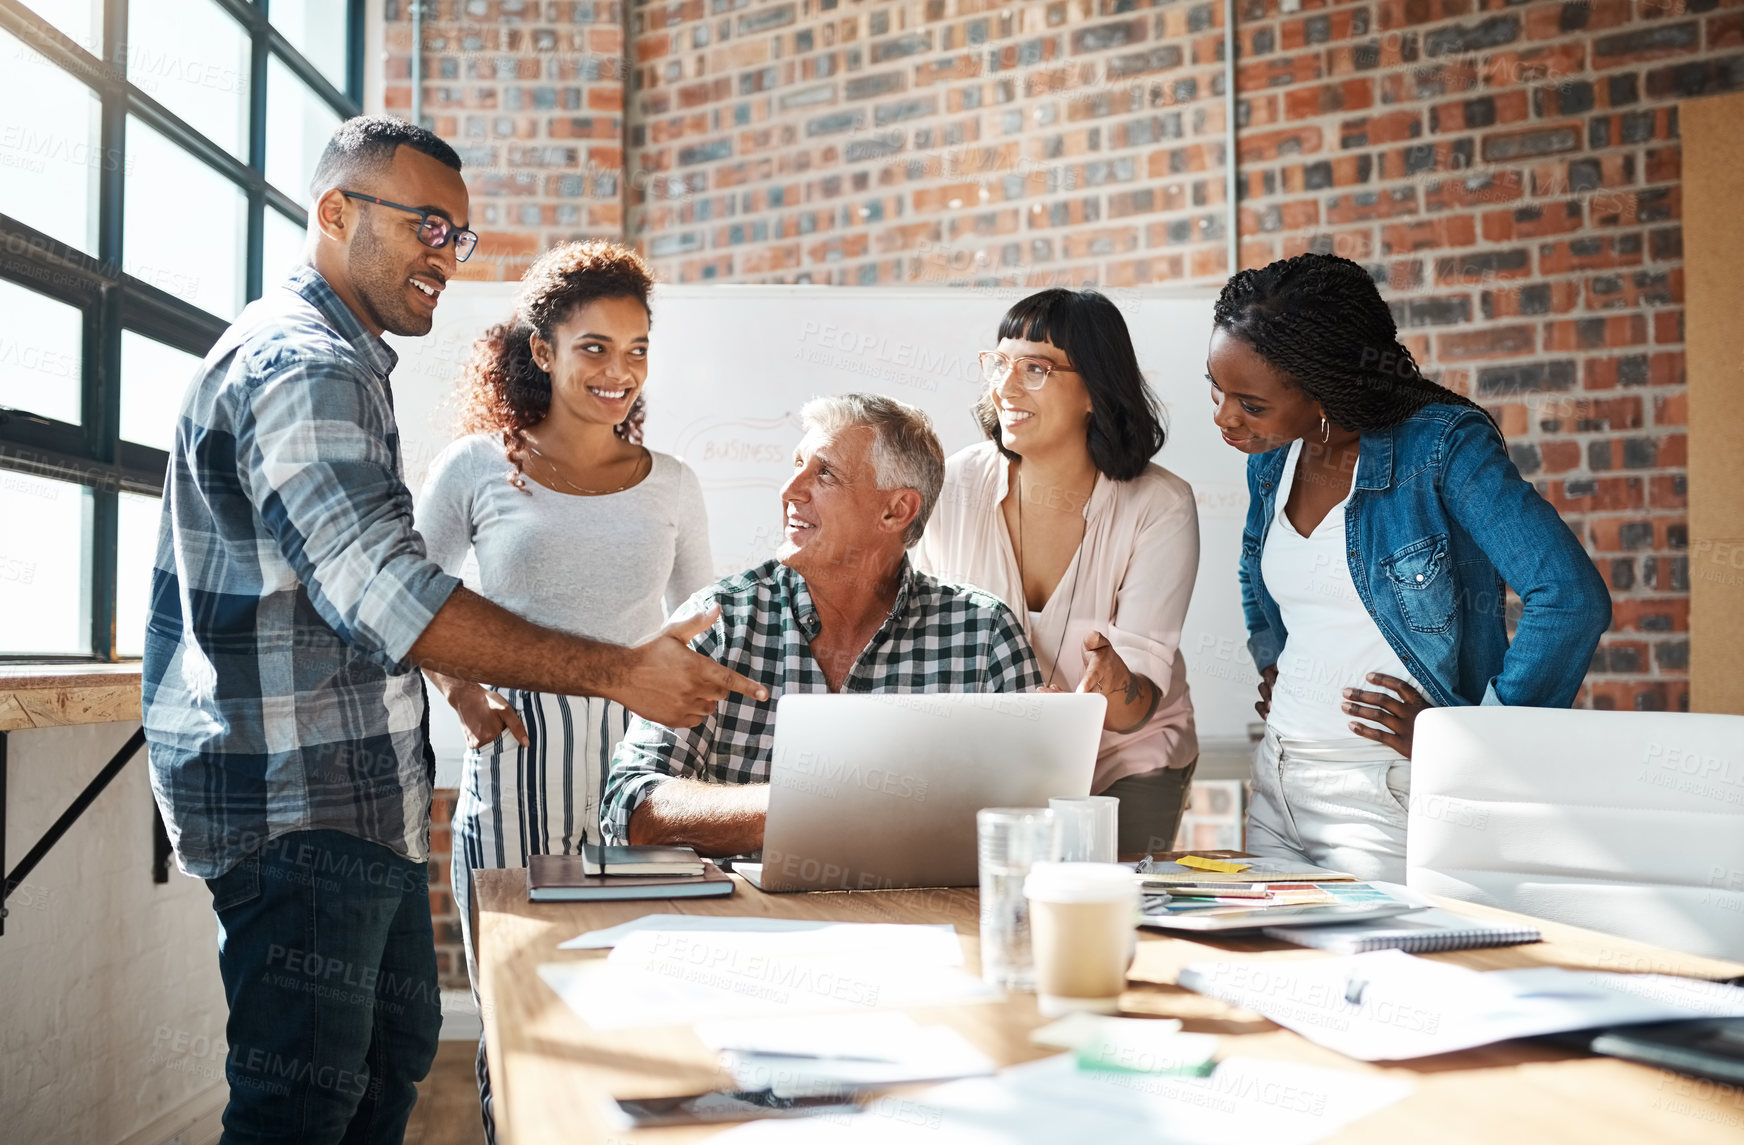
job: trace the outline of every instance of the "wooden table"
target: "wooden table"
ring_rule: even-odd
[[[585,931],[611,926],[652,912],[759,916],[863,922],[950,922],[963,942],[972,969],[978,966],[977,895],[970,889],[764,895],[741,880],[734,897],[722,899],[535,905],[526,900],[524,871],[476,871],[484,1026],[489,1048],[499,1142],[515,1145],[697,1141],[723,1130],[721,1126],[622,1133],[609,1127],[600,1114],[605,1098],[671,1096],[730,1084],[689,1028],[593,1031],[536,976],[539,963],[605,957],[604,951],[559,951],[556,944]],[[1187,1030],[1223,1035],[1223,1052],[1409,1078],[1417,1087],[1405,1100],[1352,1124],[1328,1140],[1354,1145],[1616,1143],[1664,1145],[1744,1141],[1744,1092],[1612,1059],[1587,1056],[1540,1042],[1518,1041],[1403,1063],[1371,1064],[1344,1058],[1258,1016],[1172,985],[1179,969],[1190,962],[1225,959],[1291,960],[1327,955],[1262,939],[1181,939],[1143,930],[1122,1006],[1123,1013],[1179,1017]],[[1688,955],[1573,927],[1538,921],[1544,943],[1430,956],[1481,970],[1546,965],[1628,972],[1657,972],[1721,979],[1744,975],[1744,964]],[[914,1012],[919,1019],[948,1021],[1002,1066],[1049,1055],[1028,1043],[1029,1032],[1043,1023],[1029,994],[1003,1002]],[[1486,918],[1519,919],[1509,912],[1450,902],[1463,913]]]

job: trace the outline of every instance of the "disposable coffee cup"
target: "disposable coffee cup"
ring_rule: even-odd
[[[1139,885],[1130,869],[1115,863],[1035,862],[1025,880],[1025,895],[1028,900],[1039,1012],[1046,1017],[1058,1017],[1074,1012],[1115,1013],[1136,948],[1136,928],[1139,906]]]

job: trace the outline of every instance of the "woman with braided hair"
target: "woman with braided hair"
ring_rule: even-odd
[[[1607,590],[1575,536],[1511,463],[1498,428],[1481,407],[1421,375],[1368,271],[1343,257],[1306,254],[1233,275],[1217,300],[1207,365],[1216,422],[1226,443],[1247,454],[1250,501],[1240,566],[1250,651],[1263,676],[1257,708],[1267,725],[1257,756],[1246,846],[1255,854],[1346,870],[1360,878],[1402,882],[1414,720],[1425,707],[1467,704],[1570,706],[1611,613]],[[1512,644],[1506,631],[1506,587],[1520,595],[1522,607]]]

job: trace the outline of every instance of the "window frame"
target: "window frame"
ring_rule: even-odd
[[[90,581],[91,629],[88,654],[52,656],[0,652],[0,662],[115,662],[119,492],[161,497],[169,455],[164,451],[120,440],[121,333],[126,329],[203,358],[230,322],[123,271],[126,118],[135,116],[241,189],[247,201],[244,297],[251,302],[262,294],[265,211],[276,210],[300,227],[308,223],[304,208],[265,180],[268,60],[274,57],[343,119],[362,114],[365,0],[346,0],[346,82],[342,92],[270,23],[270,0],[210,0],[239,22],[249,41],[248,162],[242,162],[127,80],[128,0],[104,0],[100,32],[104,57],[93,54],[18,0],[0,0],[0,28],[92,90],[100,102],[100,154],[117,157],[100,168],[96,203],[98,240],[95,255],[67,245],[0,211],[0,278],[77,308],[82,313],[81,424],[71,424],[0,406],[0,468],[85,485],[93,490]]]

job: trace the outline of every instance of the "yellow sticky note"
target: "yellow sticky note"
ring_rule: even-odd
[[[1231,874],[1240,872],[1249,868],[1249,864],[1237,863],[1189,855],[1175,860],[1179,865],[1191,868],[1219,873]]]

